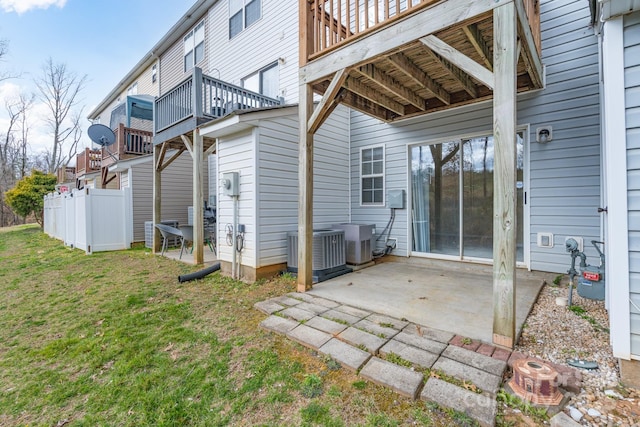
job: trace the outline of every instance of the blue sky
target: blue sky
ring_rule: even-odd
[[[85,107],[83,117],[106,96],[109,92],[160,39],[197,0],[0,0],[0,38],[8,41],[8,53],[0,64],[0,69],[22,74],[20,78],[0,82],[0,135],[4,134],[6,121],[5,100],[15,96],[21,91],[26,93],[37,92],[32,78],[41,75],[41,67],[50,56],[55,63],[65,63],[68,69],[80,76],[87,74],[87,84],[81,95]],[[37,152],[46,146],[46,142],[51,139],[39,123],[37,116],[43,114],[42,105],[33,108],[33,114],[30,142],[32,152]],[[86,132],[80,145],[90,146]],[[85,126],[90,123],[84,119]]]

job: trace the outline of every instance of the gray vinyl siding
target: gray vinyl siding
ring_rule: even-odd
[[[125,188],[129,187],[129,172],[128,170],[120,173],[120,188]]]
[[[187,224],[188,216],[188,206],[193,206],[193,191],[192,162],[191,156],[185,152],[162,171],[161,220],[175,220],[182,224]],[[152,167],[153,163],[150,158],[147,162],[137,164],[128,169],[130,187],[132,188],[133,211],[133,242],[145,241],[144,221],[153,221],[153,182]],[[208,174],[205,167],[204,172],[204,183],[208,181]],[[205,197],[209,194],[205,185]]]
[[[296,114],[274,119],[261,121],[259,129],[258,205],[259,255],[259,267],[287,262],[287,232],[297,231],[298,217],[298,119]],[[348,154],[349,114],[346,108],[338,107],[314,136],[314,199],[313,203],[314,229],[325,228],[337,223],[349,222],[349,195]]]
[[[286,103],[298,103],[298,4],[286,0],[261,0],[262,18],[229,41],[229,1],[219,1],[210,10],[209,17],[210,27],[217,29],[211,32],[207,40],[210,47],[209,69],[216,69],[212,76],[237,85],[242,86],[242,79],[271,64],[278,62],[280,96],[284,97]]]
[[[589,25],[590,18],[588,5],[582,0],[548,0],[541,2],[542,60],[546,68],[546,86],[543,90],[518,96],[517,120],[519,128],[528,126],[529,178],[528,200],[530,211],[530,269],[562,273],[568,269],[569,258],[564,249],[565,236],[583,237],[587,254],[594,263],[596,254],[587,242],[600,238],[600,217],[597,211],[600,201],[600,130],[597,39]],[[351,192],[352,223],[375,223],[377,232],[381,231],[389,220],[390,209],[383,207],[360,207],[359,163],[360,149],[367,146],[384,145],[386,160],[385,192],[394,189],[408,190],[408,144],[416,144],[479,133],[492,134],[492,102],[484,103],[432,114],[422,118],[411,119],[395,124],[385,124],[356,112],[352,112],[351,135]],[[398,210],[390,237],[399,239],[395,255],[406,256],[409,252],[408,213],[404,210]],[[553,140],[546,145],[535,143],[535,129],[543,125],[553,127]],[[550,232],[554,234],[554,248],[537,248],[537,232]],[[411,202],[408,198],[405,207],[410,207]]]
[[[631,337],[631,354],[640,355],[640,291],[640,11],[624,17],[624,64],[626,124],[628,201],[629,255],[629,270],[630,300],[634,303],[630,305]]]

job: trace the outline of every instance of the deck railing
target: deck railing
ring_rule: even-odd
[[[75,181],[76,173],[76,167],[65,166],[58,169],[56,173],[57,177],[57,183],[61,184],[62,183],[72,182]]]
[[[114,163],[118,160],[129,158],[140,155],[151,154],[153,151],[152,138],[153,140],[153,132],[126,127],[121,123],[114,131],[116,137],[116,141],[113,145],[101,148],[102,166],[107,166]]]
[[[377,29],[381,28],[433,4],[446,0],[301,0],[301,7],[306,7],[301,24],[301,30],[307,33],[307,58],[302,58],[303,62],[314,59]],[[540,52],[540,39],[539,0],[515,0],[523,3],[538,50]]]
[[[165,94],[156,99],[155,106],[154,128],[156,133],[166,129],[186,119],[193,117],[214,119],[225,115],[235,110],[267,107],[280,105],[281,101],[202,74],[201,68],[194,68],[192,75]]]
[[[100,170],[101,166],[102,153],[100,149],[92,150],[86,147],[85,150],[77,155],[76,160],[76,177],[79,177],[87,173],[95,172]]]

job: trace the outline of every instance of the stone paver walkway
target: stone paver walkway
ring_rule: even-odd
[[[512,352],[454,334],[367,311],[308,294],[296,292],[256,303],[254,307],[269,316],[259,325],[265,329],[287,337],[307,347],[332,358],[344,367],[373,382],[385,386],[406,397],[431,401],[464,413],[486,426],[494,426],[497,408],[496,396],[505,370],[513,361],[526,356],[517,352]],[[571,391],[579,390],[581,381],[580,372],[564,366],[553,365],[559,372],[559,386]],[[413,369],[393,362],[393,360],[411,362]]]

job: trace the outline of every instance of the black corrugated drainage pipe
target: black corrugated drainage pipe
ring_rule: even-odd
[[[193,273],[177,276],[180,283],[193,280],[202,278],[220,269],[220,263],[215,263],[209,267]]]

